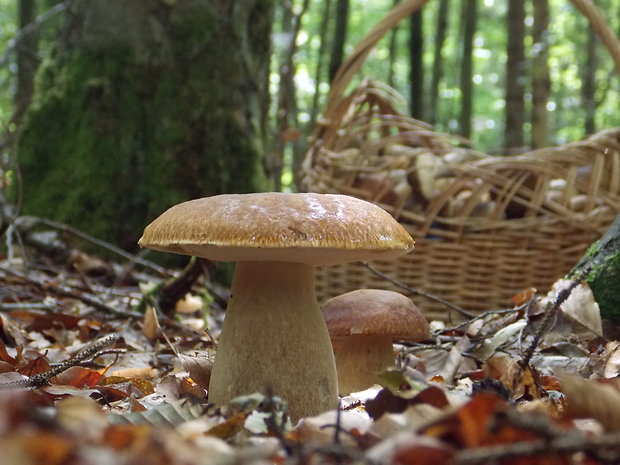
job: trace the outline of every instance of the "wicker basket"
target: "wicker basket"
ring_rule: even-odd
[[[508,157],[492,157],[462,148],[459,140],[433,131],[428,125],[405,116],[397,110],[400,98],[390,87],[366,80],[345,97],[341,97],[355,68],[350,62],[343,66],[348,76],[335,85],[323,120],[316,129],[302,169],[302,185],[307,191],[350,194],[377,203],[394,215],[416,240],[414,252],[393,261],[372,263],[375,268],[399,282],[435,295],[469,311],[480,311],[509,306],[511,296],[532,286],[545,292],[553,282],[568,272],[592,242],[599,238],[620,212],[620,128],[600,132],[583,141]],[[320,301],[357,288],[399,289],[360,263],[320,268],[317,272],[317,291]],[[445,305],[432,300],[417,299],[429,318],[447,320],[450,314]],[[364,59],[365,53],[354,53],[353,59]]]

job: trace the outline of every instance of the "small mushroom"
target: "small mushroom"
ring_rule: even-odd
[[[378,374],[394,364],[393,340],[419,341],[429,337],[429,325],[420,311],[410,299],[403,295],[393,291],[373,289],[362,289],[349,292],[329,299],[324,305],[322,310],[335,350],[339,393],[344,395],[365,389],[376,383]]]
[[[413,246],[413,240],[403,227],[385,211],[373,204],[345,195],[301,193],[256,193],[221,195],[184,202],[169,209],[146,228],[138,244],[158,250],[198,256],[213,260],[237,262],[233,278],[230,298],[219,342],[209,387],[209,400],[221,406],[236,396],[268,390],[288,401],[290,416],[295,419],[335,408],[337,404],[337,385],[334,358],[327,329],[315,296],[314,283],[314,267],[361,260],[391,259],[409,252]]]

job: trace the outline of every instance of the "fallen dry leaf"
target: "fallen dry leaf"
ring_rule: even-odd
[[[620,430],[620,391],[609,385],[598,382],[595,380],[587,380],[577,376],[569,375],[563,375],[560,379],[562,392],[566,395],[566,408],[565,412],[568,418],[592,418],[598,421],[609,431],[616,431]]]

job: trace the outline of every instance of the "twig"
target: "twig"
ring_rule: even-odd
[[[412,294],[419,295],[428,299],[442,304],[468,318],[474,318],[475,315],[460,307],[437,296],[425,292],[413,287],[407,285],[391,277],[377,269],[373,266],[366,262],[360,262],[363,266],[376,275],[407,291]]]
[[[169,276],[174,275],[174,273],[152,262],[127,252],[126,251],[107,242],[97,238],[69,225],[43,218],[31,216],[20,216],[15,221],[15,225],[17,229],[24,228],[29,229],[36,224],[41,224],[65,232],[67,232],[102,248],[110,251],[132,262],[151,269],[159,274]]]
[[[533,432],[541,439],[464,450],[457,453],[454,461],[455,465],[468,465],[494,463],[498,461],[516,457],[523,457],[541,454],[569,454],[579,452],[585,452],[592,455],[598,460],[604,463],[617,463],[620,458],[620,433],[616,432],[594,436],[586,435],[578,430],[561,428],[551,422],[546,415],[525,415],[515,410],[509,410],[496,415],[490,428],[497,430],[506,425],[513,426],[522,430]]]
[[[538,346],[543,335],[548,330],[552,320],[556,315],[560,307],[568,298],[574,289],[586,278],[590,271],[590,268],[586,268],[577,278],[572,280],[569,286],[560,291],[553,302],[548,302],[545,308],[543,319],[531,343],[525,352],[523,357],[519,364],[522,368],[528,367],[535,351]]]
[[[449,328],[445,328],[440,331],[442,333],[456,331],[463,328],[480,319],[486,318],[487,316],[496,315],[503,315],[522,311],[527,309],[536,300],[534,295],[530,300],[523,304],[515,308],[499,309],[486,311],[475,316],[471,319],[463,322],[455,326]]]
[[[143,318],[143,314],[128,310],[120,310],[107,305],[93,297],[83,293],[77,292],[64,286],[47,281],[43,281],[33,278],[14,270],[0,266],[0,271],[23,280],[40,288],[45,291],[52,293],[59,296],[73,298],[79,300],[88,305],[98,310],[121,317]]]
[[[32,388],[44,385],[48,383],[50,379],[85,360],[90,358],[106,347],[119,339],[120,335],[114,334],[105,337],[94,343],[66,361],[59,364],[48,371],[36,374],[22,380],[6,383],[0,383],[0,390],[25,389]]]
[[[196,280],[202,275],[204,271],[202,259],[193,256],[188,264],[178,276],[171,278],[163,283],[159,289],[159,295],[158,300],[159,308],[165,315],[171,315],[177,301],[185,296],[191,289]]]

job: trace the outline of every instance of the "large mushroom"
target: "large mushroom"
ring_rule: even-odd
[[[426,339],[429,335],[429,325],[421,312],[411,300],[402,294],[393,291],[376,289],[360,289],[334,297],[325,303],[322,310],[336,353],[336,362],[340,394],[345,395],[368,388],[377,382],[377,375],[394,364],[395,358],[393,346],[393,340],[404,340],[412,342]]]
[[[287,400],[292,419],[316,414],[337,407],[337,383],[334,359],[328,332],[315,296],[314,285],[314,267],[361,260],[391,259],[411,251],[414,242],[406,230],[386,212],[373,204],[345,195],[301,193],[255,193],[222,195],[188,201],[172,207],[147,226],[138,244],[158,250],[196,256],[218,261],[236,261],[229,303],[217,350],[209,388],[209,400],[221,406],[234,397],[254,392],[269,390]]]

